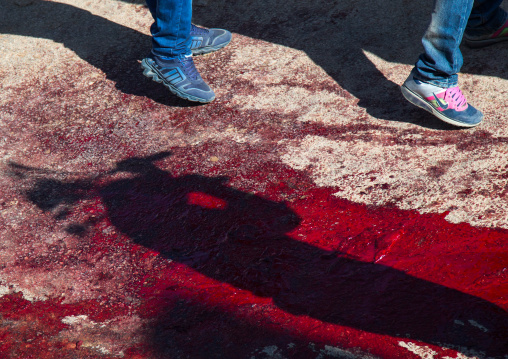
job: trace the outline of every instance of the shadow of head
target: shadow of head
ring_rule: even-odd
[[[164,151],[151,156],[143,157],[132,157],[121,161],[117,163],[115,169],[113,169],[112,173],[117,172],[128,172],[133,173],[146,174],[152,171],[157,171],[158,169],[153,162],[162,160],[172,155],[170,151]]]

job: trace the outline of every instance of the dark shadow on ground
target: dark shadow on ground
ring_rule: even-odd
[[[317,358],[326,359],[337,358],[336,355],[317,354],[314,348],[308,346],[310,342],[297,338],[293,335],[262,326],[252,324],[252,321],[232,316],[217,308],[211,308],[204,303],[200,304],[193,303],[172,294],[167,294],[165,310],[155,322],[150,334],[151,340],[150,346],[154,349],[157,358],[165,359],[170,358],[204,358],[208,359],[269,358],[283,358],[302,359]],[[251,305],[244,310],[252,310]],[[265,352],[266,348],[273,348]]]
[[[496,305],[477,297],[411,276],[401,271],[383,265],[355,260],[342,253],[330,252],[294,239],[285,234],[300,225],[300,218],[284,204],[271,201],[227,186],[227,178],[190,175],[175,177],[152,163],[169,155],[162,153],[146,158],[131,158],[119,163],[111,173],[127,172],[133,177],[102,184],[94,179],[75,181],[63,181],[41,176],[25,194],[27,198],[43,210],[52,211],[57,219],[79,200],[99,196],[107,209],[107,215],[111,223],[134,242],[161,253],[164,257],[183,264],[208,277],[249,291],[258,296],[273,298],[274,303],[282,310],[295,315],[305,315],[324,322],[343,325],[369,332],[413,339],[437,345],[483,352],[492,357],[500,357],[508,352],[508,313]],[[11,163],[12,175],[21,179],[31,175],[32,169]],[[482,325],[485,331],[469,324],[473,320]]]
[[[224,27],[236,33],[301,50],[335,79],[340,86],[359,99],[358,105],[365,108],[370,115],[380,119],[415,123],[421,126],[438,129],[453,129],[432,116],[406,103],[400,93],[398,85],[386,79],[363,52],[367,51],[387,61],[405,64],[413,64],[421,50],[420,39],[430,18],[431,4],[404,0],[386,1],[382,0],[364,1],[297,1],[255,0],[248,1],[218,0],[206,5],[206,1],[196,2],[194,8],[194,22],[209,27]],[[94,66],[102,70],[124,93],[147,96],[159,102],[173,106],[185,106],[190,105],[170,95],[160,86],[145,79],[142,75],[137,62],[149,52],[150,41],[148,36],[85,11],[65,4],[36,0],[29,6],[24,7],[16,6],[13,0],[4,0],[0,6],[1,12],[10,15],[0,20],[0,33],[47,38],[63,44]],[[465,72],[508,78],[504,63],[502,44],[494,49],[476,50],[485,52],[485,63],[466,61]],[[143,0],[131,0],[126,2],[142,4]],[[151,20],[147,13],[147,27]]]

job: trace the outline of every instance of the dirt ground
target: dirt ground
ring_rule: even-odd
[[[429,21],[433,1],[195,0],[193,23],[207,27],[224,27],[233,32],[233,41],[224,50],[195,58],[196,65],[218,97],[209,105],[195,105],[173,97],[165,88],[143,77],[139,62],[150,50],[149,27],[152,20],[143,0],[1,0],[0,11],[0,358],[263,358],[508,359],[508,128],[505,124],[508,92],[507,43],[475,50],[463,46],[464,64],[459,82],[470,103],[483,110],[486,120],[474,129],[459,129],[445,124],[405,101],[399,90],[422,49],[420,39]]]

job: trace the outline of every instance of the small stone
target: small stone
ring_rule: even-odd
[[[211,156],[210,159],[211,162],[216,162],[220,159],[219,158],[215,156]]]
[[[51,152],[51,150],[49,149],[47,149],[43,152],[46,154],[50,154]]]

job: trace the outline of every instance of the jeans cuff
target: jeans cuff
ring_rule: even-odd
[[[434,78],[431,79],[427,77],[423,76],[420,75],[422,74],[417,73],[415,69],[413,69],[412,73],[414,78],[420,81],[436,86],[443,88],[450,88],[458,86],[458,75],[453,75],[449,77],[438,78],[434,74]]]

